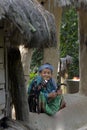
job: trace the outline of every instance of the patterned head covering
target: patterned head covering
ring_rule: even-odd
[[[39,67],[38,72],[40,72],[44,69],[50,69],[52,73],[53,71],[53,66],[50,64],[47,63]]]

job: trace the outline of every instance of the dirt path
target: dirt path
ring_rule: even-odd
[[[87,97],[84,96],[79,94],[80,93],[75,93],[77,94],[66,94],[65,93],[64,98],[66,102],[66,108],[63,109],[58,112],[57,113],[57,114],[53,116],[49,116],[45,114],[41,114],[31,113],[31,111],[29,117],[30,119],[29,124],[29,128],[32,128],[29,130],[87,130]],[[15,119],[14,112],[14,108],[13,111],[13,119]]]
[[[45,115],[47,114],[41,114],[37,115],[39,114],[30,113],[30,120],[29,124],[30,124],[33,130],[87,130],[87,125],[86,125],[87,123],[87,97],[77,94],[68,94],[64,95],[65,100],[67,104],[67,107],[61,110],[55,115],[53,117],[51,116],[52,117]],[[80,128],[85,128],[86,127],[86,129],[82,129]]]

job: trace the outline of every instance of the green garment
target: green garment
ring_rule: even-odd
[[[57,111],[58,113],[58,111],[60,108],[63,97],[64,96],[60,95],[56,97],[53,99],[48,99],[48,102],[46,99],[43,93],[41,92],[40,91],[39,100],[39,107],[41,108],[42,107],[45,113],[47,113],[49,115],[54,115]]]

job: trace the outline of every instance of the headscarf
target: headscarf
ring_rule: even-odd
[[[47,63],[39,67],[38,72],[40,72],[44,69],[50,69],[52,73],[53,71],[53,66],[50,64]]]

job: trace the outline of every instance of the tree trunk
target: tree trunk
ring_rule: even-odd
[[[8,52],[8,59],[9,75],[11,84],[11,88],[10,88],[11,90],[12,100],[15,107],[16,113],[16,119],[24,121],[27,121],[28,123],[29,119],[29,110],[27,98],[25,84],[24,77],[23,68],[22,66],[20,53],[18,48],[10,48]]]
[[[53,13],[53,14],[55,17],[56,28],[57,42],[57,46],[55,47],[50,47],[46,49],[45,48],[44,55],[44,63],[47,62],[51,63],[54,67],[54,72],[53,76],[55,79],[56,81],[57,79],[58,66],[59,56],[60,58],[59,54],[60,55],[59,49],[60,39],[60,30],[61,20],[62,12],[62,8],[57,8],[59,7],[54,4],[54,0],[50,0],[49,2],[49,0],[45,2],[44,6],[49,12]]]
[[[49,48],[45,48],[44,51],[44,56],[43,61],[44,63],[48,63],[52,64],[53,68],[54,67],[53,77],[56,81],[57,80],[57,76],[58,62],[58,53],[56,52],[58,52],[56,48],[55,47],[51,47]]]

